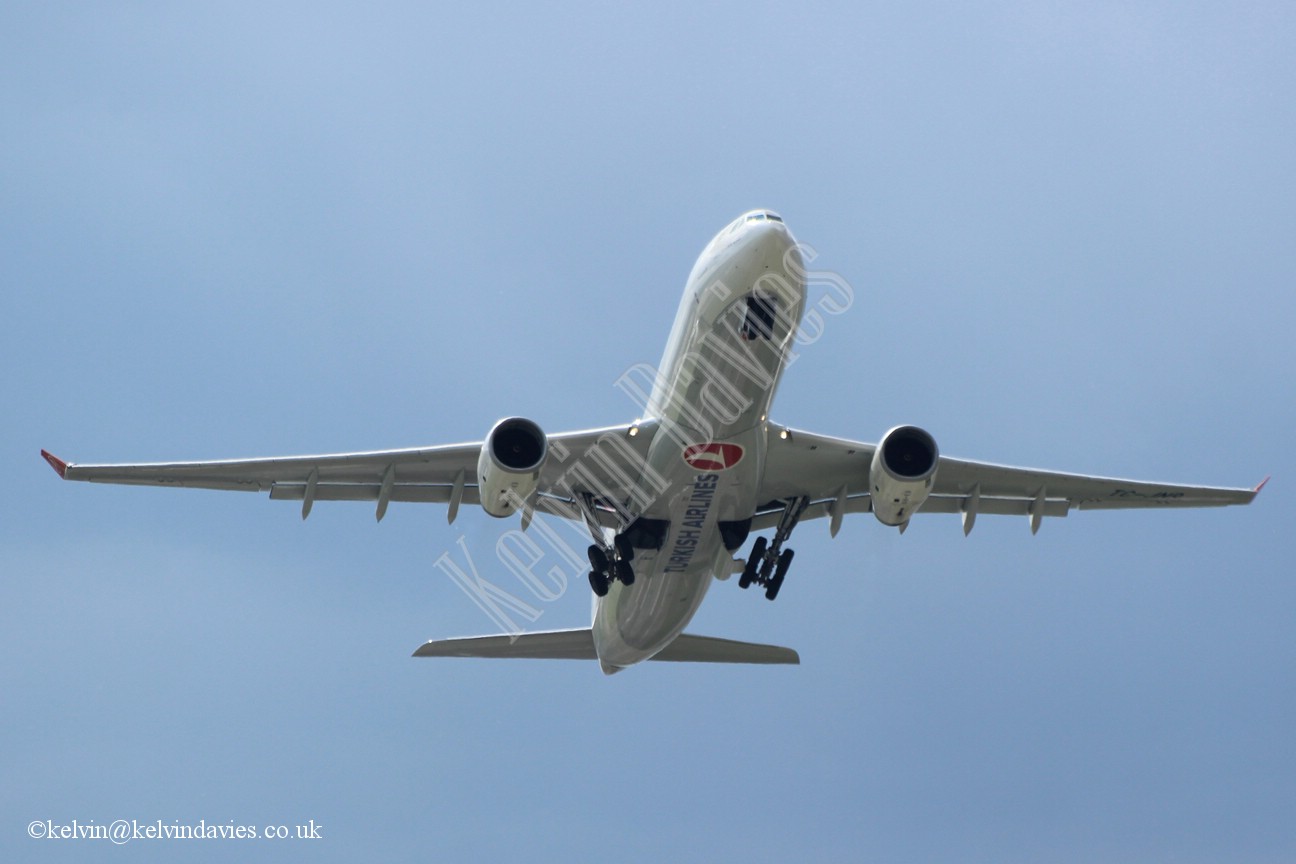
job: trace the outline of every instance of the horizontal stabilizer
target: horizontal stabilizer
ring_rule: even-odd
[[[513,636],[506,634],[433,640],[422,645],[413,654],[417,657],[462,657],[597,660],[591,629],[526,632]]]
[[[799,655],[792,648],[686,634],[681,635],[651,659],[661,661],[762,664],[799,664]]]
[[[414,652],[415,657],[458,657],[597,660],[591,629],[584,628],[567,630],[527,632],[512,636],[505,634],[428,641]],[[761,664],[799,664],[799,656],[794,650],[777,646],[686,634],[682,634],[651,659],[660,661]]]

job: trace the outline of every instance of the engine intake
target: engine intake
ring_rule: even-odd
[[[489,515],[506,518],[516,512],[519,507],[536,489],[540,472],[547,456],[547,438],[538,425],[531,420],[515,417],[498,421],[489,432],[483,444],[478,463],[477,472],[481,505]]]
[[[939,461],[939,452],[933,436],[917,426],[899,426],[890,430],[884,435],[875,452],[870,468],[870,483],[873,512],[882,523],[891,526],[903,526],[926,499],[931,490]]]

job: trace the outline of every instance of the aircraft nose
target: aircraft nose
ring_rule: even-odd
[[[764,219],[748,223],[748,230],[751,243],[758,246],[764,257],[778,260],[783,259],[797,248],[798,244],[783,221],[777,217],[773,219]]]

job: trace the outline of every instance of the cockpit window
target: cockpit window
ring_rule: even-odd
[[[745,222],[760,221],[765,221],[767,220],[782,223],[783,219],[778,214],[771,211],[755,211],[745,215]]]
[[[782,223],[783,221],[782,217],[775,213],[771,212],[768,212],[764,215],[771,221]]]

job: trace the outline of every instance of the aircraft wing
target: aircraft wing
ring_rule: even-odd
[[[476,470],[482,441],[431,447],[333,454],[209,461],[126,464],[81,464],[67,462],[43,450],[42,455],[63,479],[104,483],[265,492],[273,499],[303,501],[303,519],[317,500],[377,501],[380,520],[389,501],[451,503],[451,518],[459,503],[479,504]],[[537,491],[543,496],[569,502],[576,493],[588,491],[598,497],[628,497],[654,429],[642,424],[636,427],[616,426],[548,436],[549,456],[541,471]]]
[[[916,513],[963,513],[965,533],[979,514],[1028,516],[1035,531],[1044,516],[1063,517],[1073,509],[1110,509],[1211,507],[1250,503],[1264,484],[1251,489],[1156,483],[1000,465],[940,456],[931,493]],[[868,475],[876,445],[780,428],[770,428],[765,476],[760,495],[761,505],[751,527],[754,531],[777,525],[785,500],[802,496],[809,501],[800,519],[834,517],[834,525],[843,513],[872,512]]]

